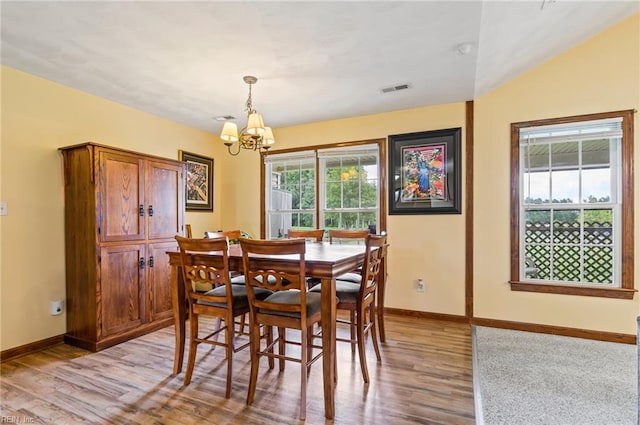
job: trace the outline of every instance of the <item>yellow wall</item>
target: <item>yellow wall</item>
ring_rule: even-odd
[[[387,223],[390,244],[388,266],[390,271],[386,301],[386,307],[460,315],[464,315],[464,214],[458,215],[442,215],[388,216]],[[465,103],[456,103],[353,118],[322,122],[279,129],[275,131],[276,142],[275,153],[280,149],[341,142],[384,138],[388,135],[465,126]],[[229,173],[236,175],[228,182],[239,183],[235,188],[231,185],[225,190],[225,202],[223,206],[223,219],[226,228],[241,227],[258,236],[260,231],[259,180],[259,160],[253,152],[243,153],[232,160],[239,164],[230,168]],[[417,293],[415,287],[417,278],[425,278],[426,288],[425,293]],[[231,199],[230,193],[235,194],[235,199]],[[466,137],[463,129],[462,140]]]
[[[635,318],[640,311],[637,293],[633,300],[606,299],[591,297],[521,292],[512,292],[507,282],[509,278],[509,187],[510,123],[522,121],[640,108],[640,14],[637,14],[569,51],[476,100],[475,129],[475,195],[474,294],[475,316],[521,322],[536,323],[594,330],[635,334]],[[640,273],[640,223],[638,210],[640,178],[637,168],[640,163],[640,142],[638,114],[635,113],[635,256],[636,260],[635,281],[638,289]]]
[[[0,349],[4,350],[64,333],[66,317],[49,315],[49,301],[55,299],[65,299],[64,241],[64,208],[62,170],[62,160],[57,148],[73,144],[90,141],[155,155],[177,159],[179,149],[215,158],[214,213],[187,213],[185,222],[193,224],[195,234],[220,226],[222,189],[221,178],[224,165],[220,160],[222,151],[215,136],[109,101],[2,66],[1,74],[2,104],[1,155],[0,164],[1,186],[0,199],[8,203],[9,215],[0,218],[1,260],[0,302],[1,328]]]
[[[214,213],[187,213],[186,222],[192,224],[195,236],[206,230],[239,228],[258,236],[260,219],[259,156],[247,151],[231,158],[217,137],[5,67],[1,71],[2,116],[0,172],[0,199],[9,203],[9,215],[0,219],[0,351],[65,333],[65,317],[48,315],[49,300],[64,297],[64,249],[62,169],[58,147],[90,141],[177,159],[179,148],[215,158]],[[634,334],[636,317],[640,312],[638,296],[631,300],[617,300],[588,297],[515,292],[509,290],[509,126],[511,122],[626,109],[640,109],[640,14],[636,15],[475,101],[474,315],[478,317]],[[389,283],[386,303],[387,307],[464,316],[464,214],[458,215],[424,216],[388,216],[387,225],[391,247],[389,251]],[[387,137],[393,134],[464,126],[464,103],[458,103],[275,129],[276,149]],[[636,282],[640,276],[640,232],[639,207],[640,174],[636,170],[635,197]],[[426,280],[426,292],[418,295],[413,287],[418,277]],[[635,114],[636,141],[640,141],[638,118]],[[636,142],[635,163],[640,165],[640,151]]]

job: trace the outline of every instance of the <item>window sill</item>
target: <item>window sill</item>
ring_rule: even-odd
[[[561,294],[568,295],[591,296],[596,297],[625,299],[633,299],[636,289],[616,288],[603,288],[568,285],[547,284],[515,281],[510,281],[511,289],[513,291],[535,292]]]

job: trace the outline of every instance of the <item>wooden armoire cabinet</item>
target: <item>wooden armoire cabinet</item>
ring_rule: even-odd
[[[94,351],[100,350],[173,323],[170,284],[170,269],[167,251],[177,249],[175,235],[184,233],[184,186],[185,170],[182,162],[119,149],[92,143],[86,143],[62,148],[65,186],[66,290],[67,328],[64,342]]]

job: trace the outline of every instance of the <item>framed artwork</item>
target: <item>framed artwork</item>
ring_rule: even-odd
[[[179,152],[180,160],[186,163],[186,211],[213,211],[213,171],[214,159],[180,150]]]
[[[388,136],[389,174],[389,215],[412,214],[461,214],[461,171],[460,167],[461,149],[461,128],[444,129]]]

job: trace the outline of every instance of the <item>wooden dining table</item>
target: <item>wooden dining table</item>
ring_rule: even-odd
[[[317,243],[306,243],[305,263],[307,276],[321,279],[323,366],[323,377],[325,412],[325,418],[333,419],[335,412],[334,389],[335,380],[334,369],[336,349],[336,277],[342,274],[356,269],[361,266],[364,261],[365,245],[338,245],[325,242]],[[184,355],[185,343],[185,321],[186,317],[185,286],[180,268],[181,262],[179,252],[169,251],[171,271],[171,280],[172,302],[175,326],[175,349],[173,374],[181,373]],[[229,245],[229,266],[231,271],[243,271],[241,246],[237,245]],[[271,256],[256,256],[255,258],[267,264],[277,261],[279,269],[290,267],[293,271],[298,265],[298,260],[293,256],[289,259],[275,258]],[[196,255],[197,261],[206,264],[207,259],[213,260],[222,254],[213,252],[206,255]]]

